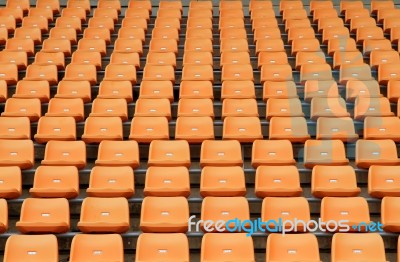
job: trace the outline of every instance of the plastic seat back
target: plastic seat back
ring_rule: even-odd
[[[45,260],[58,261],[59,257],[58,252],[58,244],[57,239],[55,235],[11,235],[7,240],[5,248],[4,260],[5,262],[24,261],[43,261]]]

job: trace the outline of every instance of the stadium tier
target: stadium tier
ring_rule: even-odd
[[[167,262],[299,262],[400,262],[398,257],[400,224],[400,60],[399,51],[400,29],[400,3],[396,0],[349,1],[309,0],[192,1],[155,0],[0,0],[0,262],[102,262],[106,261]]]

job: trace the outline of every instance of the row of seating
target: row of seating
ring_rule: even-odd
[[[66,141],[72,141],[77,139],[76,128],[76,120],[72,117],[50,117],[44,116],[39,119],[37,130],[33,137],[37,143],[46,143],[51,140]],[[87,143],[99,143],[104,140],[123,140],[123,125],[120,117],[109,117],[91,116],[86,119],[82,140]],[[191,116],[182,116],[177,118],[174,137],[178,140],[185,140],[191,143],[200,143],[206,140],[215,138],[213,120],[208,116],[197,117]],[[306,119],[302,117],[285,117],[275,116],[270,119],[268,137],[272,140],[287,139],[294,143],[303,143],[311,138],[308,129]],[[150,143],[154,140],[168,140],[170,135],[168,119],[164,117],[134,117],[130,125],[129,139],[142,143]],[[222,134],[222,139],[237,140],[243,143],[248,143],[267,136],[262,133],[260,119],[254,116],[245,117],[228,116],[224,120]],[[355,131],[353,120],[348,117],[329,118],[320,116],[317,120],[316,133],[316,139],[337,139],[347,142],[355,141],[359,136]],[[373,117],[369,116],[364,119],[363,139],[390,139],[398,143],[400,138],[398,134],[400,127],[400,120],[396,117]],[[31,129],[29,119],[25,117],[1,117],[0,121],[1,125],[0,134],[0,139],[31,139]]]
[[[356,152],[355,157],[356,165],[360,168],[368,168],[372,165],[398,165],[400,161],[397,156],[397,148],[395,142],[389,139],[373,140],[361,140],[356,141]],[[350,162],[346,157],[345,144],[340,140],[306,140],[304,147],[304,166],[309,169],[317,165],[346,165]],[[203,140],[201,147],[200,166],[243,166],[242,148],[237,140]],[[190,167],[191,161],[189,143],[183,140],[179,141],[153,140],[150,144],[147,166],[183,166]],[[68,165],[75,166],[81,169],[85,167],[87,162],[86,155],[86,144],[82,141],[60,141],[50,140],[46,145],[44,159],[40,162],[44,165],[57,166],[64,166]],[[130,166],[136,169],[139,165],[139,149],[137,141],[113,141],[105,140],[100,142],[96,164],[107,166]],[[261,165],[276,165],[276,163],[287,165],[295,164],[292,145],[289,140],[254,140],[252,150],[252,166],[255,168]],[[34,162],[34,143],[30,140],[0,140],[0,166],[16,165],[23,169],[33,168]]]
[[[299,196],[303,193],[300,183],[299,170],[293,165],[284,166],[280,162],[275,165],[266,165],[258,166],[256,170],[254,192],[256,196],[262,198],[284,196],[282,197]],[[78,169],[73,166],[64,166],[61,170],[56,166],[47,166],[41,165],[35,171],[33,186],[29,191],[33,197],[49,197],[74,198],[78,196],[80,187]],[[311,184],[311,192],[314,197],[322,198],[328,196],[342,197],[359,195],[361,189],[357,187],[355,170],[350,166],[329,166],[315,165],[312,171]],[[100,197],[132,197],[135,192],[133,168],[125,166],[96,166],[91,169],[89,185],[86,189],[87,196]],[[146,171],[146,177],[143,196],[183,196],[187,197],[191,194],[189,174],[189,170],[185,167],[150,166]],[[243,196],[247,193],[243,168],[236,166],[226,167],[206,166],[201,170],[200,191],[201,196]],[[397,190],[399,182],[395,177],[400,168],[396,166],[380,166],[374,165],[369,168],[368,179],[368,192],[371,197],[400,196]],[[21,170],[16,166],[10,167],[1,167],[0,182],[0,198],[11,199],[20,197],[22,193],[22,183]]]
[[[83,200],[79,221],[76,226],[84,233],[123,233],[130,230],[130,212],[127,198],[120,197],[87,197]],[[140,230],[147,233],[183,233],[188,231],[188,227],[192,226],[189,222],[189,207],[188,200],[181,196],[172,197],[148,196],[143,199],[140,215]],[[16,228],[22,233],[64,233],[70,231],[70,213],[68,200],[64,198],[26,198],[22,205],[20,219],[16,224]],[[309,203],[305,197],[265,197],[262,202],[261,215],[261,221],[265,221],[266,225],[258,225],[268,231],[273,231],[303,232],[308,230],[305,224],[311,220]],[[324,197],[321,201],[320,222],[324,222],[319,225],[320,230],[341,232],[343,225],[329,228],[329,221],[341,221],[346,220],[350,232],[368,232],[371,220],[367,200],[362,197]],[[241,196],[234,197],[208,196],[202,200],[200,228],[205,232],[218,232],[221,228],[226,229],[225,222],[235,219],[241,220],[245,229],[252,226],[247,222],[250,218],[249,204],[246,198]],[[381,208],[381,221],[383,230],[390,232],[400,232],[398,211],[399,207],[399,197],[383,197]],[[7,201],[1,198],[1,222],[0,232],[5,232],[8,228]],[[293,224],[284,221],[297,221],[305,222]],[[204,221],[215,221],[206,225]],[[276,225],[282,219],[282,225]],[[222,225],[215,222],[224,221]],[[233,230],[239,232],[243,229]]]
[[[355,99],[353,115],[355,120],[363,120],[367,117],[383,117],[394,116],[391,107],[389,99],[385,97],[357,97]],[[37,122],[42,116],[42,106],[38,98],[10,98],[6,101],[4,110],[1,115],[5,117],[25,117],[29,118],[31,122]],[[310,119],[316,120],[320,117],[349,117],[350,113],[347,110],[347,106],[345,100],[340,97],[315,97],[311,99]],[[82,100],[78,98],[71,99],[67,98],[52,98],[49,103],[47,109],[46,117],[72,117],[78,122],[85,120],[84,104]],[[123,121],[128,121],[128,104],[126,100],[121,98],[110,99],[108,98],[97,98],[93,100],[92,107],[89,117],[119,117]],[[269,98],[266,107],[266,117],[269,121],[272,117],[304,117],[303,108],[300,98]],[[170,101],[166,98],[141,98],[136,101],[135,108],[134,117],[166,117],[169,121],[172,117]],[[223,120],[226,117],[259,117],[258,105],[256,99],[238,99],[232,98],[223,100],[221,116]],[[214,118],[214,108],[213,101],[208,98],[191,99],[183,98],[178,103],[177,117],[209,117]],[[324,84],[319,83],[311,88],[324,88]],[[366,89],[361,86],[358,91],[362,93]],[[279,92],[279,86],[275,86],[277,89]],[[314,93],[314,89],[309,93]],[[396,106],[400,107],[400,103]],[[400,110],[397,110],[399,115]]]
[[[356,234],[337,233],[333,235],[331,261],[353,261],[361,259],[380,261],[386,261],[383,238],[377,233]],[[231,233],[228,239],[224,233],[208,233],[202,237],[201,261],[215,261],[228,260],[255,261],[253,240],[244,233]],[[266,262],[289,260],[320,261],[320,257],[317,238],[312,234],[270,234],[267,239],[266,250]],[[143,233],[139,236],[136,248],[136,261],[147,261],[164,259],[168,258],[183,261],[190,261],[188,238],[184,234],[178,233],[167,234]],[[101,260],[124,261],[124,252],[122,236],[116,234],[98,235],[78,234],[73,238],[69,261],[96,261]],[[6,244],[5,262],[26,260],[34,258],[38,260],[58,261],[58,245],[57,238],[53,235],[14,235],[9,238]]]

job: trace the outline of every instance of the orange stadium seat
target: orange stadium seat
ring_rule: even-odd
[[[263,65],[261,68],[261,74],[260,78],[261,82],[262,83],[266,81],[293,81],[292,69],[290,65],[288,64],[276,65],[272,64],[266,64],[268,65]]]
[[[172,66],[174,69],[176,66],[176,54],[172,52],[149,52],[147,55],[146,61],[146,65],[149,66]],[[199,52],[200,54],[204,52]]]
[[[0,115],[7,117],[28,117],[31,121],[35,122],[40,118],[41,114],[41,104],[39,99],[35,98],[24,99],[20,98],[9,98],[6,102],[4,112]]]
[[[298,98],[297,89],[296,85],[294,81],[277,81],[279,82],[271,81],[265,81],[263,84],[263,98],[264,102],[266,102],[271,98],[280,98],[285,99]]]
[[[388,99],[384,97],[377,98],[371,97],[359,97],[355,99],[354,115],[354,119],[357,120],[363,120],[365,117],[370,116],[394,116],[394,112],[391,112],[390,103]]]
[[[173,102],[174,98],[173,89],[173,83],[170,81],[166,80],[160,81],[150,80],[148,81],[142,81],[140,85],[139,94],[139,98],[148,99],[153,99],[158,98],[162,99],[165,98],[169,100],[171,102]]]
[[[98,69],[100,69],[102,66],[101,54],[99,52],[91,51],[79,50],[75,50],[77,51],[73,52],[71,60],[71,64],[80,64],[93,65]]]
[[[52,10],[46,8],[40,7],[30,7],[28,13],[28,17],[43,17],[47,19],[49,23],[50,22],[53,22],[54,17],[53,14]]]
[[[120,28],[135,28],[142,29],[146,31],[148,26],[147,24],[147,20],[145,18],[141,17],[125,17],[122,21],[122,27]]]
[[[110,64],[108,65],[116,64],[129,65],[133,65],[137,70],[140,66],[140,55],[137,53],[125,53],[113,52],[110,57]]]
[[[57,17],[55,24],[55,28],[62,28],[73,29],[77,32],[75,33],[79,33],[82,31],[82,27],[80,19],[76,17],[59,17],[58,19]]]
[[[304,112],[303,114],[301,102],[299,98],[280,99],[278,98],[270,98],[267,103],[266,110],[266,117],[269,121],[272,117],[304,117]]]
[[[25,117],[0,117],[0,139],[14,139],[18,140],[27,139],[31,139],[31,130],[29,118]]]
[[[60,4],[59,0],[40,0],[36,1],[36,7],[40,7],[53,10],[53,13],[58,14],[60,10]]]
[[[285,235],[273,233],[268,236],[267,241],[267,246],[266,261],[279,261],[289,260],[320,261],[319,247],[317,237],[313,234],[308,233],[302,234],[289,234]],[[318,0],[313,2],[319,2]],[[329,3],[329,1],[325,1]]]
[[[234,140],[226,141],[208,140],[204,140],[201,146],[200,161],[201,167],[208,166],[242,166],[243,162],[241,149],[239,141]]]
[[[51,198],[47,199],[33,198],[26,198],[22,203],[20,219],[16,224],[17,229],[22,233],[64,233],[70,230],[70,224],[69,205],[67,199],[63,198]]]
[[[251,237],[247,237],[245,233],[230,233],[229,238],[226,237],[226,234],[220,233],[208,233],[203,235],[201,246],[201,261],[217,261],[226,260],[249,261],[255,261],[254,246],[253,241]]]
[[[104,80],[100,83],[99,88],[99,92],[97,96],[97,98],[104,99],[125,99],[128,103],[132,102],[133,98],[132,89],[132,83],[129,81],[124,80],[112,81],[104,81]]]
[[[87,195],[91,197],[132,197],[135,191],[134,186],[134,173],[132,168],[127,166],[96,166],[92,168],[90,175],[89,185],[86,191]]]
[[[200,193],[203,197],[212,196],[220,197],[229,196],[244,196],[246,193],[245,178],[244,173],[242,168],[238,167],[217,167],[207,166],[202,169],[200,185]]]
[[[86,13],[90,13],[91,8],[90,1],[86,0],[69,0],[67,3],[67,7],[80,9],[84,9],[86,12]]]
[[[308,132],[307,123],[305,117],[273,117],[270,119],[269,134],[269,140],[275,140],[286,139],[292,142],[297,142],[303,143],[307,140],[311,138]]]
[[[208,196],[203,199],[201,207],[201,221],[200,226],[201,230],[205,231],[205,221],[210,220],[214,222],[213,224],[209,225],[207,232],[217,232],[217,223],[214,221],[221,221],[219,224],[219,228],[226,230],[226,222],[232,219],[237,219],[243,221],[249,219],[250,214],[248,200],[244,197],[240,196],[232,197],[218,197]]]
[[[322,66],[320,67],[324,67],[324,64],[326,64],[326,60],[325,55],[323,52],[319,51],[317,52],[298,52],[296,55],[296,69],[301,69],[303,65],[315,64],[320,65]]]
[[[129,207],[127,199],[122,197],[107,198],[93,197],[87,197],[83,200],[80,215],[80,219],[77,225],[80,231],[84,233],[121,233],[126,232],[130,228],[129,211]]]
[[[306,198],[302,197],[265,197],[262,202],[261,213],[261,217],[262,221],[267,221],[274,220],[276,221],[280,219],[284,222],[287,220],[292,221],[295,219],[305,221],[306,224],[310,219],[310,209],[309,204]],[[305,232],[304,226],[300,223],[296,226],[291,225],[291,229],[288,224],[285,227],[286,232],[289,231]],[[276,227],[275,223],[271,223],[265,225],[267,232],[271,229],[281,231],[282,229]]]
[[[17,166],[23,169],[31,169],[34,165],[34,146],[32,140],[0,140],[0,166]]]
[[[340,69],[342,65],[348,64],[357,65],[363,65],[364,63],[363,56],[361,52],[359,51],[343,51],[345,52],[339,51],[335,51],[333,57],[334,61],[333,65],[334,69]]]
[[[190,158],[190,150],[189,145],[187,141],[171,141],[155,140],[150,143],[148,162],[148,166],[183,166],[190,167],[191,163]]]
[[[66,66],[65,73],[63,80],[72,81],[88,81],[92,84],[90,85],[95,85],[97,82],[97,75],[96,66],[89,64],[70,64]]]
[[[330,98],[332,97],[316,97],[311,100],[311,107],[310,118],[314,120],[318,119],[320,117],[348,117],[351,115],[347,111],[346,103],[344,99],[340,97],[335,98],[337,97]]]
[[[67,7],[62,9],[61,14],[62,17],[70,17],[75,18],[75,17],[80,19],[82,23],[85,23],[87,18],[86,11],[82,9],[76,8],[71,8]]]
[[[317,165],[330,165],[337,166],[348,165],[349,161],[346,157],[345,147],[343,142],[339,140],[306,140],[304,148],[304,166],[307,168],[312,168]]]
[[[381,236],[377,233],[335,233],[332,238],[331,257],[331,261],[334,262],[343,261],[348,262],[358,260],[365,260],[386,261],[385,249],[383,240]]]
[[[221,92],[221,100],[228,99],[254,99],[255,97],[255,93],[254,82],[252,81],[246,80],[248,81],[225,81],[222,83]]]
[[[350,102],[354,102],[358,98],[379,98],[382,96],[378,82],[375,80],[349,80],[346,84],[346,100]]]
[[[73,237],[71,245],[70,258],[71,262],[85,261],[89,261],[98,262],[102,260],[106,260],[123,261],[124,254],[123,251],[123,241],[121,236],[117,234],[106,234],[100,235],[82,234],[78,234]]]
[[[22,182],[21,169],[16,166],[9,167],[5,166],[0,168],[0,181],[2,181],[0,184],[0,197],[7,199],[12,199],[20,197],[22,193]],[[4,216],[0,218],[0,224],[2,224],[0,232],[2,232],[6,229],[7,225],[6,221],[8,220],[8,212],[3,208],[7,205],[5,201],[1,200],[2,202],[0,205],[2,206],[1,209],[4,210],[0,213]]]
[[[254,168],[261,166],[268,165],[274,166],[275,165],[292,165],[296,164],[293,155],[293,150],[291,142],[288,140],[255,140],[252,147],[252,158],[251,163]]]
[[[8,238],[6,242],[4,254],[4,260],[9,262],[24,261],[38,261],[49,260],[56,261],[59,259],[58,248],[58,243],[56,235],[44,234],[42,235],[13,235]]]
[[[188,197],[190,194],[190,182],[189,171],[186,167],[180,166],[171,167],[161,166],[150,166],[146,171],[145,186],[143,192],[145,196],[151,196],[172,197],[179,196]]]
[[[333,221],[348,220],[347,225],[350,227],[349,232],[365,232],[367,229],[365,225],[370,223],[370,216],[369,209],[367,201],[364,197],[324,197],[321,202],[321,221],[326,222],[331,220]],[[355,229],[353,226],[354,224],[356,227]],[[325,225],[328,226],[328,224]]]
[[[213,122],[212,118],[207,116],[201,117],[189,117],[191,116],[185,117],[178,117],[176,121],[175,134],[175,140],[185,140],[191,143],[200,143],[206,140],[210,140],[214,139],[214,129]]]
[[[178,103],[178,110],[177,115],[178,117],[187,116],[199,117],[200,116],[209,116],[213,118],[214,116],[214,110],[213,101],[210,99],[180,99]]]
[[[20,69],[24,69],[27,67],[28,63],[28,57],[26,52],[22,51],[13,51],[4,50],[0,51],[0,63],[5,64],[16,64],[19,70]]]
[[[385,166],[371,165],[368,171],[368,192],[372,197],[381,198],[387,196],[396,196],[396,197],[400,196],[400,191],[398,186],[399,186],[400,181],[397,177],[397,173],[400,169],[400,167],[396,166]]]
[[[0,10],[0,17],[2,21],[2,24],[0,24],[0,28],[6,28],[9,33],[13,33],[16,28],[16,23],[15,18],[11,15],[5,14],[4,11],[2,15]]]
[[[258,54],[258,66],[259,70],[263,65],[282,65],[289,64],[288,59],[287,53],[283,51],[273,52],[263,51]]]
[[[387,232],[399,232],[400,229],[399,224],[400,218],[398,214],[397,210],[399,210],[399,198],[397,197],[393,197],[387,196],[382,199],[381,206],[381,220],[383,225],[383,229]]]
[[[25,76],[24,80],[38,81],[41,80],[48,81],[50,85],[54,85],[58,83],[58,75],[57,66],[53,65],[29,65],[26,70],[26,78]]]
[[[400,161],[397,155],[397,148],[395,143],[393,140],[385,139],[380,140],[358,140],[356,144],[356,157],[355,161],[358,168],[368,168],[373,165],[390,165],[388,166],[400,165]]]
[[[167,99],[149,99],[139,98],[136,103],[134,116],[137,117],[166,117],[169,121],[171,117],[171,108],[170,101]]]
[[[350,166],[326,166],[318,165],[313,168],[312,173],[311,189],[313,196],[320,198],[327,197],[354,197],[360,195],[361,189],[357,187],[356,174],[354,168]]]
[[[259,116],[258,111],[257,101],[254,99],[246,99],[240,98],[242,99],[224,99],[222,107],[222,118],[229,117],[257,117]]]
[[[186,235],[182,233],[170,233],[166,234],[160,233],[141,233],[138,238],[136,248],[136,261],[141,262],[154,260],[161,259],[175,259],[183,261],[189,261],[189,243],[188,239]],[[137,2],[143,2],[141,1],[134,1]]]
[[[21,8],[13,7],[1,7],[0,10],[0,16],[12,16],[15,20],[15,22],[19,23],[22,21],[24,14],[23,10]]]
[[[179,98],[182,99],[192,99],[196,98],[201,99],[212,99],[214,98],[212,82],[208,81],[181,81],[179,91]],[[224,83],[228,83],[227,82],[226,80],[222,85],[222,91],[223,89]]]
[[[93,17],[89,19],[88,24],[88,28],[103,28],[108,29],[111,33],[115,31],[114,20],[110,17],[102,17],[96,16],[98,17]],[[147,25],[146,21],[144,21],[146,24]]]
[[[349,141],[353,141],[359,138],[357,133],[356,135],[353,119],[349,117],[319,117],[317,120],[316,139],[323,140],[330,140],[334,139],[341,140],[344,142]]]
[[[109,141],[105,140],[100,143],[99,147],[97,159],[95,162],[96,165],[101,166],[129,166],[134,169],[139,166],[139,152],[138,143],[135,141]]]
[[[130,132],[129,139],[134,140],[140,143],[149,143],[154,140],[169,140],[169,134],[168,119],[165,117],[135,117],[132,119]]]
[[[313,98],[317,97],[328,98],[338,98],[339,96],[339,91],[337,83],[333,80],[307,80],[304,84],[304,101],[309,103],[311,102]]]
[[[111,42],[110,30],[106,28],[94,27],[88,27],[90,28],[85,29],[83,34],[83,38],[86,39],[102,39],[107,43],[105,44],[110,44]]]
[[[127,101],[124,99],[120,98],[116,99],[111,99],[97,98],[93,100],[92,105],[92,110],[89,116],[94,117],[120,117],[122,121],[126,121],[128,118],[128,110]]]
[[[51,166],[75,166],[79,169],[85,168],[86,164],[86,147],[84,141],[60,141],[50,140],[46,145],[45,151],[44,158],[41,162],[42,165]]]
[[[77,122],[83,121],[84,117],[84,104],[82,99],[78,98],[51,98],[48,105],[48,110],[45,116],[54,117],[63,117],[70,116],[74,117]]]
[[[91,117],[91,116],[86,119],[85,124],[84,132],[81,138],[85,143],[99,143],[104,140],[123,140],[123,130],[122,121],[120,117]]]
[[[34,197],[45,198],[68,198],[68,199],[77,197],[79,193],[79,176],[78,169],[74,166],[62,166],[61,168],[56,166],[39,166],[35,172],[34,182],[32,188],[29,189],[29,193]]]
[[[7,83],[12,85],[17,83],[18,81],[18,69],[17,65],[9,63],[5,64],[3,64],[1,65],[0,74],[0,80],[5,80]]]
[[[400,141],[399,133],[400,131],[400,120],[397,116],[387,117],[381,117],[367,116],[364,120],[363,138],[368,140],[379,139],[390,139],[396,142]]]
[[[289,197],[300,196],[302,192],[302,189],[300,185],[300,178],[298,169],[292,165],[285,165],[270,166],[262,165],[257,167],[255,181],[255,192],[256,196],[260,198],[271,197]]]
[[[60,52],[54,52],[40,51],[36,53],[34,63],[31,64],[33,65],[37,65],[41,66],[48,65],[54,65],[56,66],[58,70],[66,68],[65,67],[65,57],[64,53]]]
[[[179,196],[175,197],[156,197],[148,196],[143,199],[141,208],[140,229],[145,233],[184,233],[188,230],[189,208],[188,200],[184,197]]]
[[[228,140],[236,140],[242,143],[250,143],[257,139],[262,139],[263,137],[261,127],[261,123],[258,117],[252,117],[228,116],[224,119],[223,126],[223,139]],[[227,99],[223,101],[225,102],[231,99]]]
[[[68,141],[72,141],[76,140],[76,120],[72,117],[50,117],[44,116],[39,119],[36,133],[34,136],[36,143],[46,143],[52,140]]]
[[[57,98],[68,98],[70,99],[75,98],[79,98],[85,103],[87,103],[91,101],[91,93],[90,82],[88,81],[66,81],[62,80],[58,82],[57,93],[54,97]]]

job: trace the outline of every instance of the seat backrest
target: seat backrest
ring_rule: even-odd
[[[285,221],[295,221],[295,219],[300,220],[306,223],[310,220],[310,209],[308,201],[303,197],[265,197],[262,203],[262,212],[261,216],[263,221],[268,221],[273,220],[277,221],[281,219],[283,223]],[[291,228],[297,230],[295,231],[301,233],[305,230],[304,226],[299,223],[296,228]],[[277,226],[272,223],[265,226],[272,228]]]
[[[78,234],[73,237],[71,245],[70,258],[70,262],[77,261],[97,261],[101,260],[116,261],[123,261],[124,257],[123,248],[123,242],[122,237],[118,234],[91,235],[89,234]]]
[[[147,261],[152,260],[167,259],[183,261],[189,261],[189,244],[188,239],[185,234],[179,233],[171,233],[167,234],[155,233],[141,233],[137,241],[136,250],[136,261]]]
[[[57,239],[55,235],[11,235],[7,240],[5,248],[4,261],[8,262],[17,261],[43,261],[45,260],[58,261],[59,256],[58,253],[58,244]]]
[[[227,260],[236,261],[255,261],[254,248],[253,241],[251,237],[247,237],[245,233],[230,233],[230,237],[228,239],[225,234],[219,233],[208,233],[203,236],[202,240],[201,249],[201,261],[222,261]]]
[[[241,166],[243,162],[240,144],[237,140],[224,141],[206,140],[202,142],[201,151],[200,161],[202,166],[210,165],[223,166],[234,166],[239,165]]]
[[[296,261],[294,260],[314,261],[315,262],[320,261],[319,249],[317,237],[313,234],[308,233],[302,234],[289,234],[285,235],[273,233],[268,236],[267,241],[267,246],[266,261]]]
[[[0,196],[1,198],[10,199],[16,198],[20,196],[22,191],[22,181],[21,170],[19,167],[15,166],[10,167],[4,166],[6,167],[0,167],[0,181],[2,181],[0,184]],[[1,223],[6,224],[3,222],[8,220],[8,214],[5,210],[4,213],[0,212],[2,218],[0,218]],[[2,203],[2,208],[4,207],[4,203]]]
[[[332,261],[342,261],[347,262],[360,260],[383,261],[387,261],[386,259],[384,243],[382,237],[377,233],[337,233],[333,235],[331,251],[332,249],[331,257]]]
[[[30,222],[39,224],[42,223],[59,223],[61,222],[69,224],[70,218],[70,212],[69,207],[68,200],[64,198],[48,198],[44,199],[38,198],[26,198],[23,203],[21,208],[20,221],[23,222]]]
[[[363,226],[358,224],[363,223],[369,224],[370,220],[370,216],[368,204],[364,197],[324,197],[321,202],[321,220],[325,222],[331,220],[338,221],[343,220],[347,220],[350,227],[353,225],[360,227],[359,229],[362,230]]]

